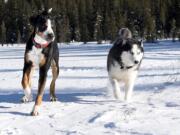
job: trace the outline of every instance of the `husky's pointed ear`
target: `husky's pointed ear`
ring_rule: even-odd
[[[47,12],[50,13],[52,12],[52,8],[50,8],[50,10],[49,8]]]
[[[31,16],[29,19],[30,24],[33,26],[35,26],[36,22],[36,16]]]
[[[46,9],[41,13],[46,16],[50,14],[52,12],[52,8],[48,9]]]

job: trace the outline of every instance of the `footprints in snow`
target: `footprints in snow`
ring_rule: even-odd
[[[106,124],[104,124],[105,129],[106,128],[112,128],[110,129],[116,128],[116,124],[114,122],[110,122]]]
[[[21,130],[20,130],[16,128],[9,128],[1,130],[0,131],[0,135],[18,135],[22,134]]]
[[[118,123],[124,122],[128,122],[129,120],[134,118],[135,116],[136,108],[130,107],[128,107],[124,106],[124,107],[117,111],[111,110],[96,114],[95,116],[88,120],[90,121],[87,121],[91,124],[97,123],[104,124],[104,127],[107,128],[116,128]]]
[[[166,107],[180,107],[180,104],[179,104],[172,102],[167,102],[166,105]]]

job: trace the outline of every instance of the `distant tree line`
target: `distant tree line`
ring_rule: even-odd
[[[134,37],[147,39],[149,41],[153,41],[159,38],[166,38],[170,37],[175,38],[175,37],[180,38],[180,0],[0,0],[0,43],[22,43],[26,42],[28,38],[32,31],[31,25],[29,23],[29,17],[34,14],[39,12],[43,9],[49,8],[53,8],[52,14],[54,29],[56,36],[57,41],[60,42],[81,41],[85,42],[90,41],[98,41],[100,44],[102,40],[108,40],[112,41],[116,37],[118,30],[122,27],[128,27],[133,33]]]

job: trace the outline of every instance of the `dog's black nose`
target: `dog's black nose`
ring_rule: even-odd
[[[48,36],[48,39],[53,39],[54,38],[54,34],[52,33],[50,33],[46,36]]]
[[[136,60],[135,59],[134,63],[137,64],[140,62]]]

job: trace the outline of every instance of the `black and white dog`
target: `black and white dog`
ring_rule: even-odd
[[[47,10],[46,10],[39,14],[34,16],[30,17],[30,22],[34,29],[26,45],[25,53],[24,58],[24,65],[23,72],[22,85],[24,90],[24,94],[25,94],[22,99],[22,102],[28,102],[33,100],[33,98],[31,92],[31,80],[34,68],[39,66],[39,76],[38,89],[38,93],[35,102],[35,104],[31,113],[32,116],[38,115],[38,109],[42,101],[47,75],[47,73],[50,67],[52,68],[52,74],[53,78],[50,87],[50,100],[52,101],[56,101],[57,99],[55,95],[55,82],[58,76],[59,72],[59,52],[57,44],[55,41],[55,37],[51,24],[50,15],[51,9]]]
[[[143,50],[143,45],[142,41],[139,41],[132,38],[132,35],[129,29],[125,28],[121,28],[119,32],[119,36],[115,42],[114,42],[113,46],[110,50],[108,56],[107,63],[107,67],[110,83],[114,92],[114,94],[115,98],[120,99],[120,89],[119,82],[121,82],[125,83],[125,100],[128,101],[132,98],[131,97],[133,91],[134,83],[138,73],[139,67],[140,67],[143,56],[144,51]]]

